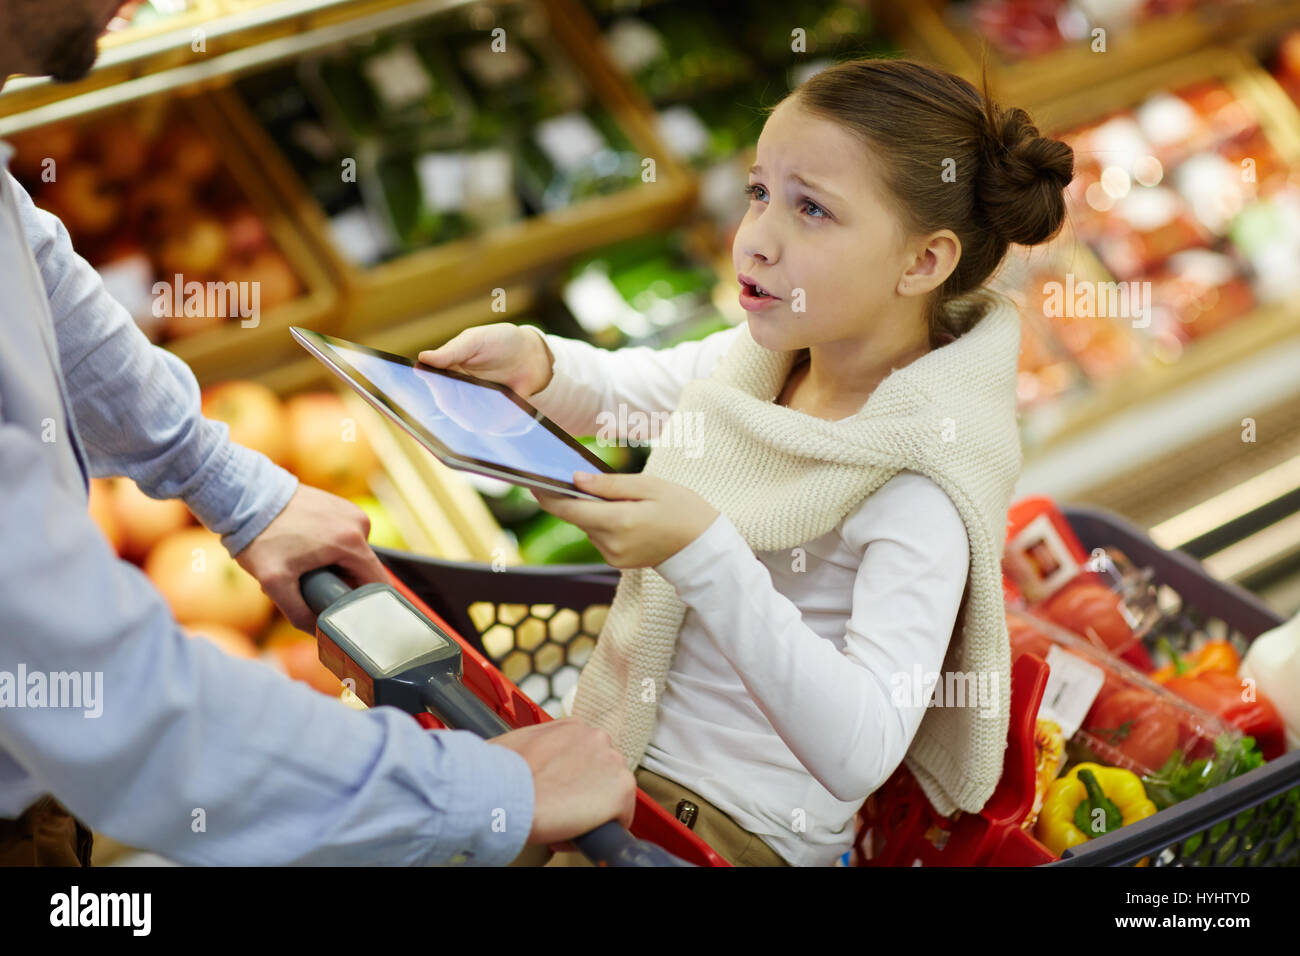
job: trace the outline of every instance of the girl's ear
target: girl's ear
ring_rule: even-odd
[[[953,272],[960,258],[961,252],[960,240],[951,230],[943,229],[924,237],[919,245],[915,246],[911,263],[900,277],[896,290],[897,294],[904,296],[925,295],[940,287]]]

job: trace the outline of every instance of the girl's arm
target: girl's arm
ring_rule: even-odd
[[[681,391],[689,381],[709,375],[742,327],[736,326],[712,334],[701,340],[689,341],[661,350],[642,345],[610,351],[583,341],[545,333],[533,326],[524,326],[539,334],[555,358],[551,383],[526,399],[568,432],[579,437],[605,432],[623,437],[622,425],[637,426],[627,418],[632,412],[669,414],[676,406]]]
[[[698,539],[655,567],[699,615],[702,624],[778,734],[804,766],[836,799],[859,802],[880,786],[900,764],[926,712],[925,701],[913,688],[915,679],[941,670],[967,579],[969,548],[965,527],[953,503],[937,485],[919,474],[905,473],[884,486],[844,523],[843,535],[847,544],[865,551],[855,582],[843,653],[805,624],[798,606],[774,588],[770,572],[723,514]]]

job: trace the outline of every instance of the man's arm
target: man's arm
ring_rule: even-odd
[[[297,591],[297,581],[303,572],[329,564],[339,565],[356,584],[386,580],[383,568],[365,541],[370,522],[358,507],[320,490],[300,485],[294,476],[259,453],[230,442],[228,426],[202,417],[199,388],[191,370],[173,354],[150,343],[123,307],[108,295],[97,272],[73,250],[66,229],[57,218],[37,208],[12,176],[9,183],[50,303],[64,376],[75,422],[94,475],[123,474],[133,478],[152,498],[182,498],[205,526],[223,536],[223,543],[297,627],[311,632],[313,619]]]
[[[162,599],[138,570],[116,559],[79,500],[59,487],[35,437],[0,420],[0,486],[5,492],[0,541],[0,672],[27,674],[27,707],[0,706],[0,749],[92,827],[129,844],[190,864],[381,863],[423,864],[463,860],[472,864],[505,864],[519,854],[532,825],[534,791],[528,764],[518,753],[480,741],[466,732],[425,732],[408,716],[388,707],[357,713],[256,661],[232,658],[204,640],[183,637]],[[56,673],[77,674],[83,694],[77,706],[52,706]],[[47,678],[44,706],[30,706],[34,674]]]
[[[48,296],[64,375],[76,425],[95,475],[122,474],[133,478],[152,498],[182,498],[206,526],[221,534],[230,553],[238,553],[284,509],[297,487],[297,478],[259,454],[231,443],[227,425],[202,418],[198,385],[188,366],[170,352],[152,345],[136,325],[129,313],[107,293],[97,272],[73,248],[66,229],[58,218],[36,207],[22,186],[10,176],[9,181],[29,244]]]

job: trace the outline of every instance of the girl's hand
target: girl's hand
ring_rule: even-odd
[[[508,322],[501,322],[465,329],[439,348],[420,351],[418,361],[431,366],[462,372],[476,377],[506,385],[521,396],[528,397],[546,387],[551,379],[554,359],[541,336],[527,327]]]
[[[545,491],[531,490],[542,509],[581,528],[611,566],[618,568],[652,567],[672,556],[694,540],[712,524],[719,512],[699,495],[684,486],[645,474],[601,473],[595,474],[574,473],[577,488],[609,500],[597,502]]]

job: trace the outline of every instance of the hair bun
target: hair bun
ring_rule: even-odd
[[[1003,111],[995,107],[987,117],[983,161],[976,195],[990,229],[1010,243],[1030,245],[1042,242],[1056,234],[1065,219],[1064,191],[1074,177],[1073,151],[1065,142],[1041,136],[1026,112],[1018,107]]]

